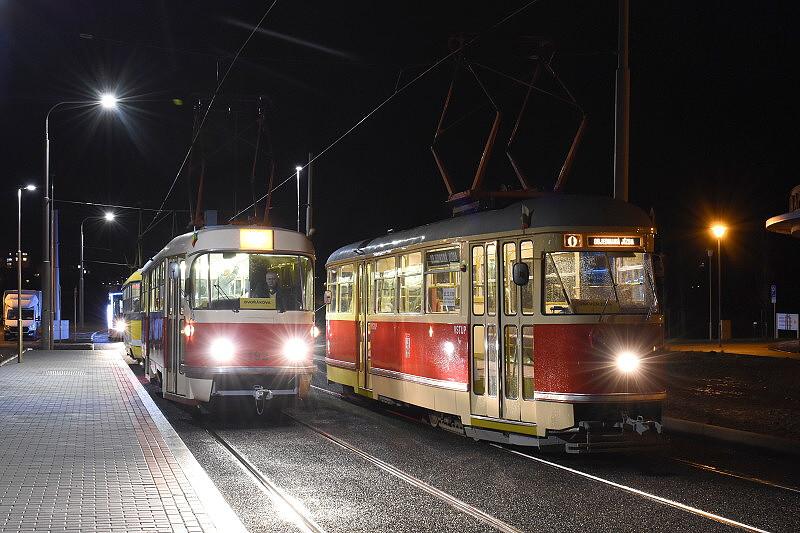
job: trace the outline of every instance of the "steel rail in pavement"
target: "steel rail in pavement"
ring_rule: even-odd
[[[205,428],[209,435],[215,439],[235,460],[241,469],[253,479],[281,511],[286,511],[287,515],[292,517],[293,524],[303,532],[312,533],[325,533],[324,529],[316,523],[307,510],[261,472],[243,455],[214,430],[206,426]]]
[[[328,433],[314,426],[300,420],[291,415],[286,415],[297,423],[317,433],[327,440],[345,449],[354,453],[380,469],[437,498],[454,508],[504,533],[523,533],[521,530],[423,481],[376,457],[343,440]]]

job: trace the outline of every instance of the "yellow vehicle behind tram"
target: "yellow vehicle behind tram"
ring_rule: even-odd
[[[142,277],[141,270],[137,270],[127,279],[123,285],[122,291],[123,295],[123,337],[126,353],[132,358],[138,361],[143,360],[142,343],[142,320],[141,291],[141,283]]]

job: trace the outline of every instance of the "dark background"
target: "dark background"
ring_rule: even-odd
[[[732,319],[735,336],[753,336],[753,324],[770,316],[769,284],[778,284],[778,311],[800,311],[800,290],[797,278],[800,242],[764,231],[764,220],[787,210],[789,189],[799,182],[795,170],[798,73],[795,66],[799,32],[792,30],[799,9],[789,2],[649,2],[633,0],[631,18],[632,119],[630,201],[655,214],[666,264],[665,305],[670,336],[703,337],[707,329],[708,275],[705,250],[713,245],[706,228],[716,218],[732,227],[724,243],[723,314]],[[205,208],[219,210],[221,220],[248,205],[253,197],[250,179],[259,95],[267,111],[280,181],[291,176],[295,165],[322,150],[381,101],[448,52],[448,37],[458,33],[482,35],[466,54],[475,61],[526,78],[527,66],[514,42],[519,35],[545,36],[555,43],[554,68],[591,119],[565,192],[610,195],[612,190],[614,87],[617,7],[614,1],[544,0],[492,31],[484,31],[524,2],[473,3],[455,2],[279,2],[264,24],[236,62],[209,116],[197,151],[207,158]],[[109,89],[128,100],[117,114],[88,108],[58,110],[51,116],[52,172],[56,199],[158,208],[190,144],[195,101],[207,101],[234,54],[267,7],[268,3],[146,0],[126,2],[31,1],[0,3],[0,130],[2,255],[15,250],[15,188],[26,182],[42,183],[44,114],[58,101],[91,99]],[[396,229],[410,227],[449,216],[445,189],[428,150],[453,68],[448,61],[407,89],[315,162],[315,221],[320,280],[325,257],[338,246]],[[550,187],[578,119],[570,108],[550,98],[535,98],[515,151],[538,186]],[[443,140],[442,148],[463,183],[467,182],[492,116],[472,81],[462,75],[452,118],[479,107]],[[121,217],[114,223],[86,221],[86,259],[135,264],[138,212],[115,210]],[[80,219],[102,213],[97,207],[57,203],[61,213],[62,286],[65,318],[72,318],[72,289],[76,285]],[[184,173],[165,207],[184,211],[168,216],[143,237],[145,260],[173,235],[185,232],[193,186]],[[87,262],[87,320],[102,317],[104,292],[128,276],[128,267]],[[37,265],[41,252],[41,195],[27,192],[23,207],[23,247]],[[502,135],[507,135],[524,89],[480,68],[481,78],[508,114]],[[274,194],[273,222],[294,227],[296,186],[292,179]],[[493,186],[516,182],[499,149],[488,174]],[[255,188],[259,197],[266,189],[265,167],[259,165]],[[2,270],[4,286],[14,286],[13,271]],[[144,212],[141,223],[147,228],[154,213]],[[24,275],[36,287],[36,271]]]

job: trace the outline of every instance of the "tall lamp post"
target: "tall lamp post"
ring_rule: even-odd
[[[718,334],[720,351],[722,351],[722,326],[721,303],[721,295],[722,291],[721,280],[721,241],[727,232],[727,228],[725,225],[717,223],[711,227],[711,232],[717,240],[718,275]]]
[[[115,95],[106,93],[99,96],[97,100],[71,101],[65,101],[57,103],[50,108],[46,114],[45,121],[45,155],[43,209],[42,218],[43,225],[42,242],[43,257],[42,264],[42,286],[43,290],[42,313],[43,324],[42,331],[42,346],[47,349],[52,349],[53,317],[53,311],[51,305],[53,291],[51,271],[51,234],[50,199],[49,195],[50,187],[50,154],[49,121],[51,113],[61,106],[74,106],[99,105],[105,109],[115,109],[118,101]]]
[[[92,216],[84,218],[81,222],[80,227],[80,253],[79,268],[80,272],[79,279],[79,319],[81,328],[83,328],[85,324],[84,319],[84,272],[85,268],[84,261],[84,223],[88,220],[92,220],[101,219],[111,223],[115,218],[115,214],[112,212],[107,212],[102,216]]]
[[[17,304],[18,346],[18,363],[22,363],[23,345],[22,316],[22,258],[21,235],[21,226],[22,194],[23,190],[30,191],[36,191],[36,186],[32,185],[28,185],[17,190],[18,201],[18,236],[17,265]]]

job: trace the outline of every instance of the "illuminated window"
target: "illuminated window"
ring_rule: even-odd
[[[376,313],[391,313],[395,312],[395,304],[397,285],[397,276],[396,257],[388,257],[377,260],[374,275],[374,282],[376,302]]]
[[[485,269],[484,250],[483,246],[472,246],[472,295],[473,315],[483,315],[485,311]]]
[[[422,285],[423,280],[422,271],[422,252],[407,254],[400,257],[401,263],[399,277],[400,303],[400,313],[422,313],[422,307],[423,290]]]
[[[355,283],[354,272],[354,265],[345,265],[340,268],[338,275],[338,303],[337,310],[341,313],[352,313],[354,287]]]
[[[458,313],[460,309],[460,289],[461,269],[459,249],[457,247],[426,252],[426,309],[428,313]]]
[[[496,244],[492,243],[493,244],[487,244],[486,249],[487,277],[487,314],[490,316],[495,316],[497,312],[497,255]]]
[[[327,312],[330,313],[336,312],[337,306],[337,291],[338,271],[335,267],[328,270],[327,277],[326,290],[330,291],[331,297],[331,301],[327,304],[326,309]]]
[[[520,287],[521,309],[523,315],[533,315],[535,306],[534,299],[534,278],[533,245],[532,241],[522,241],[520,244],[520,260],[528,265],[529,273],[528,283]]]
[[[503,289],[504,315],[515,315],[517,312],[517,301],[516,286],[513,282],[512,273],[513,265],[516,261],[516,244],[512,242],[503,244]]]

